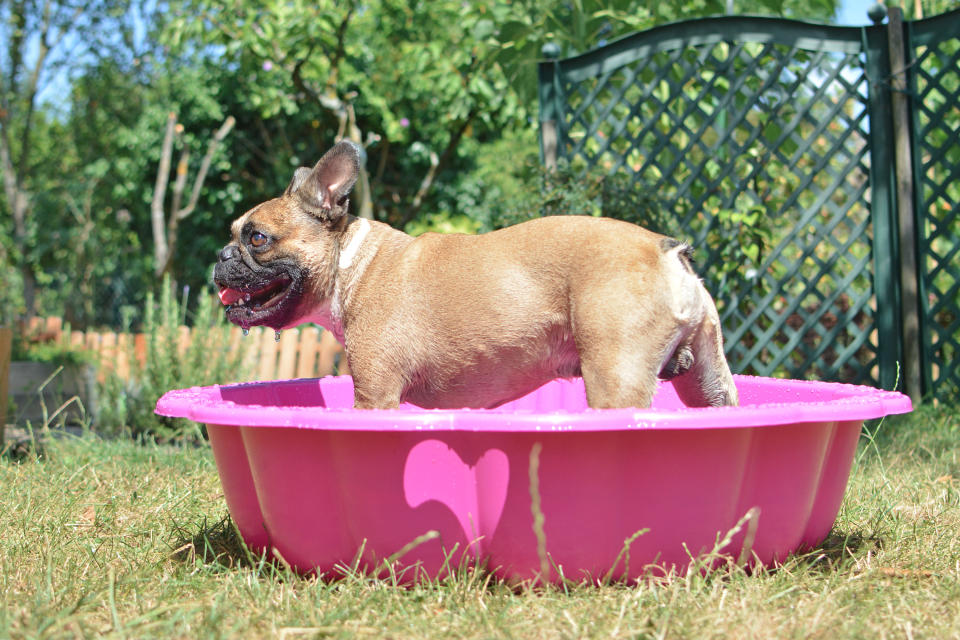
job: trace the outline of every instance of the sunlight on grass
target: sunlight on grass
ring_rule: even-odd
[[[921,409],[909,416],[889,419],[862,439],[848,491],[833,534],[817,549],[789,558],[777,568],[751,570],[735,562],[716,563],[711,556],[698,557],[693,570],[643,579],[634,585],[507,586],[475,564],[454,569],[451,577],[398,588],[396,573],[378,580],[346,566],[343,579],[332,582],[301,576],[246,550],[227,515],[213,460],[208,448],[137,445],[127,441],[100,441],[91,436],[48,440],[39,459],[33,455],[0,462],[0,513],[4,534],[0,542],[0,636],[5,637],[380,637],[452,637],[773,638],[954,637],[960,633],[960,421],[948,410]]]

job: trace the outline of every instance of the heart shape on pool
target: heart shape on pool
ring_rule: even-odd
[[[456,516],[469,544],[484,536],[490,537],[497,528],[506,500],[509,478],[509,464],[507,456],[503,451],[493,448],[487,449],[472,467],[464,462],[459,454],[442,441],[430,439],[420,442],[411,449],[406,458],[403,482],[405,499],[410,507],[416,508],[432,499],[444,505]]]

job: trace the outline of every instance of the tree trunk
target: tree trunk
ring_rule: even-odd
[[[26,250],[28,243],[26,221],[30,211],[30,201],[29,194],[17,180],[18,173],[13,165],[6,136],[0,136],[0,167],[2,167],[4,179],[4,193],[10,206],[14,223],[14,245],[22,250]],[[36,280],[28,260],[21,258],[19,269],[21,275],[25,308],[24,315],[27,320],[36,314]]]
[[[187,175],[189,168],[189,150],[184,151],[178,164],[170,213],[164,211],[164,201],[169,179],[175,137],[182,128],[177,123],[176,115],[171,112],[168,117],[151,206],[151,217],[154,246],[154,276],[159,279],[171,270],[177,242],[179,222],[189,216],[195,209],[199,201],[200,193],[219,145],[235,125],[234,116],[228,116],[212,136],[193,182],[189,200],[185,206],[180,206],[187,184]]]

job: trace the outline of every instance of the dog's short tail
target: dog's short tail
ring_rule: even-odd
[[[667,237],[662,240],[660,244],[661,249],[665,254],[676,249],[678,258],[686,271],[692,274],[696,274],[693,256],[693,248],[688,244],[673,238]]]

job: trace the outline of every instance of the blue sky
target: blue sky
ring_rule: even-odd
[[[860,26],[872,24],[867,15],[867,10],[876,3],[876,0],[840,0],[840,7],[837,14],[836,22],[838,25],[851,26]]]

